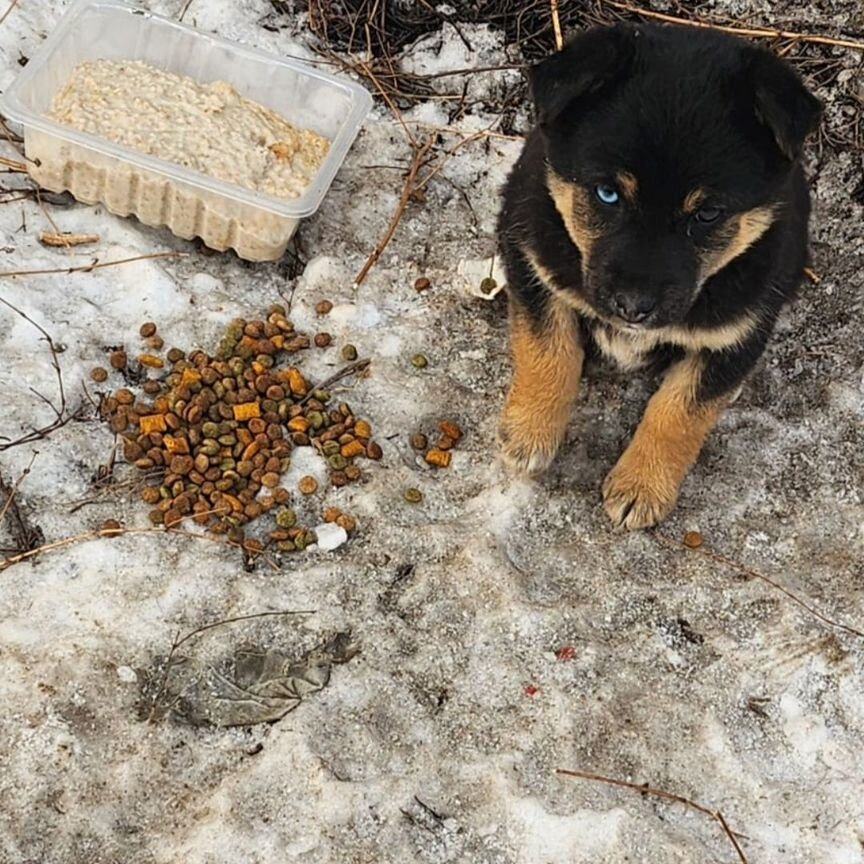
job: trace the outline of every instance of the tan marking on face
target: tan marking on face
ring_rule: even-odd
[[[684,213],[689,215],[695,213],[699,208],[706,198],[706,193],[701,189],[698,188],[693,190],[685,197],[682,208]]]
[[[648,527],[655,524],[667,515],[676,503],[681,485],[725,407],[729,399],[716,400],[709,403],[699,403],[696,396],[703,369],[703,362],[699,355],[691,354],[670,368],[660,387],[649,402],[632,441],[604,482],[603,492],[605,509],[614,523],[632,529]]]
[[[621,190],[626,200],[631,204],[636,204],[638,192],[638,183],[637,179],[631,172],[621,171],[616,174],[616,179],[618,186]]]
[[[601,233],[595,221],[589,193],[579,185],[566,180],[549,167],[547,171],[547,184],[554,203],[563,220],[570,237],[581,253],[583,273],[589,264],[592,246]]]
[[[504,459],[519,470],[534,473],[548,466],[563,440],[573,404],[578,394],[584,356],[577,319],[569,308],[555,298],[545,321],[538,328],[517,305],[512,304],[510,316],[510,333],[513,368],[513,378],[501,420],[500,432]]]
[[[759,207],[733,217],[720,229],[712,240],[710,247],[700,252],[700,272],[699,281],[700,285],[743,253],[765,233],[772,224],[775,217],[773,207]]]
[[[589,318],[599,318],[598,313],[578,294],[571,290],[566,289],[558,283],[551,271],[540,262],[536,254],[526,247],[521,247],[522,254],[532,270],[539,284],[556,295],[557,299],[583,316]]]

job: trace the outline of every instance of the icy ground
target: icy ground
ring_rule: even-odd
[[[296,326],[315,332],[314,303],[330,298],[334,347],[308,358],[306,372],[319,379],[331,374],[346,340],[372,359],[371,375],[342,392],[373,423],[385,452],[366,483],[317,497],[357,516],[360,533],[335,552],[312,551],[246,572],[236,551],[171,534],[101,539],[72,545],[0,571],[0,863],[5,864],[215,864],[464,862],[468,864],[665,864],[738,860],[716,824],[700,813],[625,790],[556,775],[556,768],[577,769],[668,790],[724,812],[752,864],[860,864],[864,859],[864,646],[860,637],[825,624],[768,584],[701,555],[610,530],[599,504],[599,484],[638,418],[652,382],[591,369],[564,450],[549,475],[536,484],[511,481],[495,462],[494,433],[507,373],[504,301],[473,298],[455,273],[458,260],[491,255],[497,190],[520,144],[489,136],[463,146],[407,212],[393,243],[358,291],[352,280],[388,225],[410,154],[403,132],[384,108],[377,108],[318,214],[302,227],[307,270],[292,284],[284,266],[246,264],[86,206],[41,208],[29,200],[0,204],[0,271],[60,267],[177,249],[192,254],[76,274],[0,278],[0,293],[67,346],[59,358],[70,405],[77,405],[106,344],[136,345],[139,323],[155,319],[169,345],[212,347],[230,318],[258,314],[293,288]],[[864,343],[862,339],[862,209],[849,195],[862,178],[860,154],[826,152],[810,161],[815,180],[814,268],[820,278],[788,313],[761,368],[714,434],[663,533],[672,539],[698,529],[709,548],[771,577],[830,619],[864,630]],[[313,615],[256,619],[216,628],[192,643],[216,655],[249,643],[299,655],[350,628],[362,652],[333,670],[330,683],[275,725],[224,730],[140,721],[137,706],[144,671],[165,656],[175,636],[220,619],[291,608]],[[111,433],[93,419],[69,424],[45,440],[0,452],[0,472],[14,482],[38,452],[16,500],[49,543],[94,528],[107,518],[144,528],[147,508],[122,491],[70,513],[111,451]],[[0,307],[0,434],[12,438],[53,418],[34,390],[56,400],[56,381],[45,342],[29,323]],[[263,48],[310,58],[299,16],[275,34],[259,26],[273,8],[264,0],[192,0],[186,21]],[[0,27],[0,86],[7,85],[59,16],[66,2],[22,0]],[[500,35],[468,27],[478,53],[471,57],[451,31],[426,38],[410,60],[417,72],[507,61]],[[467,433],[450,469],[433,473],[415,460],[406,437],[421,424],[445,416],[458,420]],[[99,233],[97,250],[47,250],[36,241],[50,214],[62,230]],[[416,131],[447,122],[442,105],[432,100],[405,115]],[[496,120],[478,104],[458,128],[483,129]],[[718,10],[755,11],[762,22],[772,4],[716,3]],[[177,16],[185,1],[153,0],[153,10]],[[501,82],[500,72],[473,81],[477,96]],[[402,501],[407,485],[424,491],[419,507]],[[838,53],[854,78],[861,56]],[[415,293],[417,276],[429,276],[433,290]],[[409,362],[418,351],[430,358],[424,371]],[[834,112],[834,93],[819,91]]]

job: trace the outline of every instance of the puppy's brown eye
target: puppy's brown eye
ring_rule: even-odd
[[[697,222],[704,224],[710,224],[718,220],[722,214],[722,209],[715,206],[706,206],[698,209],[694,215]]]

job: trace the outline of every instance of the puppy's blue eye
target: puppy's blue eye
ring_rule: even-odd
[[[722,212],[721,208],[714,206],[705,206],[696,211],[695,216],[697,221],[703,224],[709,224],[715,222],[721,216]]]
[[[619,199],[619,193],[613,186],[602,184],[600,184],[595,187],[595,193],[600,201],[607,205],[614,205],[618,203]]]

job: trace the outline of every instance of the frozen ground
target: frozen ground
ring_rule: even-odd
[[[365,485],[327,494],[360,521],[360,534],[334,553],[310,552],[246,573],[236,552],[176,536],[128,536],[76,544],[0,571],[0,863],[5,864],[213,864],[461,862],[507,864],[734,862],[736,854],[713,822],[697,813],[624,790],[556,775],[556,767],[591,771],[676,792],[724,812],[753,864],[856,864],[864,860],[864,652],[861,637],[825,625],[768,585],[699,555],[663,546],[646,534],[612,533],[599,506],[598,487],[637,419],[652,382],[591,369],[564,451],[547,477],[537,484],[510,481],[495,462],[494,433],[507,370],[503,302],[471,298],[455,275],[459,258],[490,255],[497,190],[519,142],[491,137],[464,146],[429,188],[426,203],[410,205],[395,240],[359,291],[351,282],[391,219],[409,154],[402,132],[385,110],[377,108],[319,214],[302,228],[308,267],[296,283],[294,320],[313,330],[315,302],[327,297],[337,304],[328,326],[337,346],[306,364],[309,375],[326,377],[347,339],[373,360],[371,376],[346,387],[347,398],[373,421],[386,450]],[[860,152],[815,154],[814,267],[821,279],[787,315],[762,367],[710,441],[663,533],[674,538],[699,529],[710,547],[781,582],[828,617],[864,629],[864,345],[861,335],[863,257]],[[190,244],[92,208],[47,207],[62,230],[98,232],[102,261],[176,248],[192,255],[70,275],[0,278],[0,296],[16,304],[67,347],[59,358],[71,404],[108,344],[136,344],[139,323],[153,318],[170,344],[212,346],[228,319],[260,311],[292,288],[284,266],[246,265],[229,255],[203,256]],[[247,643],[299,654],[350,627],[362,653],[333,670],[329,685],[275,725],[219,730],[137,719],[143,672],[165,655],[175,635],[220,619],[286,608],[315,611],[301,618],[266,618],[219,627],[189,644],[217,656]],[[15,480],[38,451],[16,499],[51,542],[94,528],[111,516],[132,527],[147,524],[144,505],[122,493],[70,513],[112,448],[109,431],[93,420],[71,423],[45,440],[0,453],[2,476]],[[29,324],[3,308],[0,312],[0,434],[12,438],[52,417],[30,388],[54,397],[57,386],[44,342]],[[0,271],[89,263],[90,252],[44,249],[35,239],[50,223],[34,202],[0,204]],[[185,20],[267,49],[307,55],[297,27],[269,33],[258,23],[272,8],[262,0],[193,0]],[[6,86],[66,4],[21,1],[0,27],[0,85]],[[441,415],[456,418],[468,433],[449,470],[431,474],[411,456],[406,434]],[[440,62],[456,66],[505,60],[499,37],[475,30],[479,61],[450,32]],[[862,28],[853,4],[789,5],[794,17]],[[716,8],[768,21],[779,3],[716,3]],[[434,69],[439,37],[428,37],[412,61],[420,72]],[[837,54],[862,99],[859,54]],[[436,125],[447,117],[431,102],[407,118]],[[495,119],[478,108],[459,128],[483,128]],[[411,508],[400,496],[406,485],[424,490],[424,504]],[[184,2],[153,0],[153,9],[176,16]],[[412,284],[423,273],[435,287],[419,296]],[[408,361],[419,350],[431,361],[421,372]],[[841,111],[833,92],[822,91],[830,112]]]

